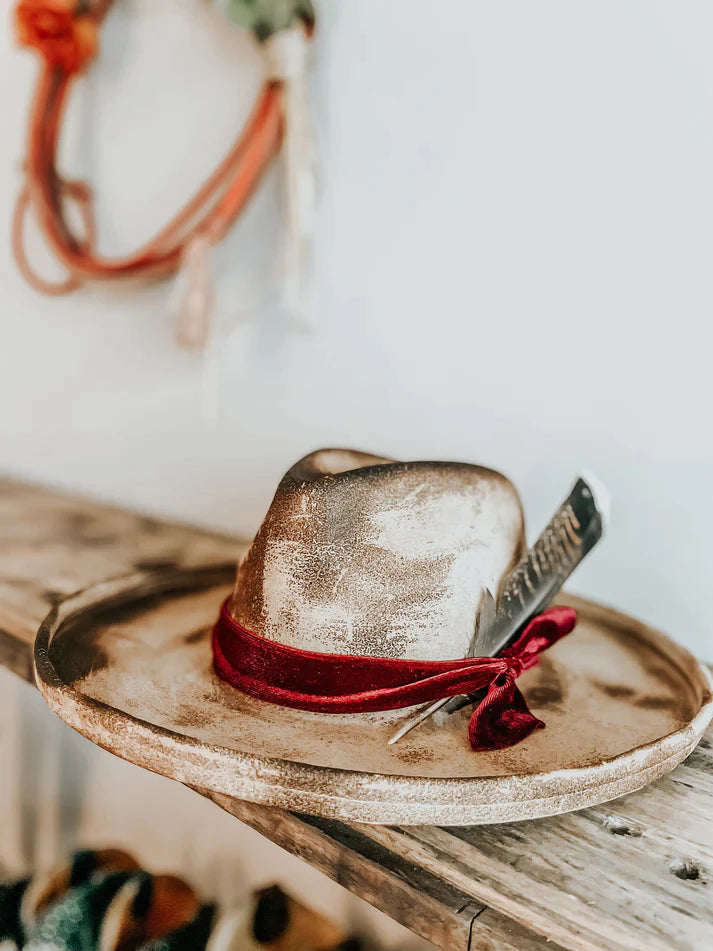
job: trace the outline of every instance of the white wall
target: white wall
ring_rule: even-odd
[[[280,474],[297,456],[321,444],[347,444],[401,457],[462,458],[502,467],[520,485],[533,531],[540,526],[581,466],[595,470],[610,486],[615,507],[609,539],[573,585],[668,629],[698,652],[713,657],[709,587],[713,564],[713,509],[708,498],[713,462],[710,432],[713,221],[713,7],[704,0],[603,0],[596,4],[542,1],[326,0],[320,7],[314,101],[320,136],[321,198],[315,281],[319,333],[311,340],[280,326],[274,300],[278,180],[271,176],[217,257],[222,311],[220,351],[211,361],[219,386],[219,416],[207,420],[201,408],[201,362],[173,346],[163,287],[88,289],[63,300],[43,299],[23,285],[9,258],[6,226],[1,234],[0,462],[5,469],[226,529],[253,531]],[[221,153],[242,121],[260,79],[260,58],[244,35],[195,0],[122,0],[103,33],[101,61],[77,95],[63,160],[68,171],[87,174],[96,187],[103,248],[110,252],[130,247],[155,229]],[[0,73],[0,218],[7,220],[18,185],[25,115],[35,62],[13,49],[5,23]]]

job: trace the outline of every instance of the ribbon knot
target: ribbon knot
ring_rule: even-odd
[[[533,665],[526,665],[523,659],[518,657],[507,658],[507,669],[504,676],[513,680],[517,680],[524,670]],[[502,678],[498,678],[499,681]]]
[[[574,629],[577,614],[570,608],[553,608],[534,618],[515,643],[498,657],[479,657],[442,661],[428,661],[320,653],[293,648],[254,634],[243,627],[230,615],[226,600],[213,632],[214,667],[219,677],[250,696],[281,706],[323,713],[361,713],[396,709],[487,689],[486,695],[473,710],[468,727],[469,744],[476,751],[501,749],[514,745],[545,724],[531,713],[515,682],[521,673],[537,664],[540,654]]]

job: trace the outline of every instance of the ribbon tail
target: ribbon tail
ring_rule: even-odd
[[[281,82],[283,87],[283,133],[282,160],[284,183],[284,225],[282,239],[282,306],[297,325],[308,330],[314,329],[307,299],[307,276],[315,216],[315,153],[307,87],[307,58],[309,39],[303,26],[293,26],[270,37],[265,43],[270,77]]]
[[[290,315],[304,326],[309,326],[309,315],[306,298],[306,276],[310,246],[314,227],[315,197],[314,164],[311,126],[304,77],[288,81],[285,98],[285,122],[284,171],[286,182],[286,204],[283,258],[283,286],[284,304]]]
[[[530,735],[534,730],[543,728],[545,724],[531,713],[522,694],[516,685],[514,677],[510,674],[504,674],[492,682],[485,697],[472,713],[468,728],[468,735],[471,748],[477,752],[508,748],[520,742]]]
[[[210,258],[212,245],[207,235],[197,235],[189,243],[184,251],[182,261],[175,280],[174,289],[169,306],[177,321],[176,334],[179,343],[189,349],[201,350],[205,348],[210,334],[215,308],[215,293]]]

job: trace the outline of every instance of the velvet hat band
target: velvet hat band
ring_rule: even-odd
[[[361,713],[397,709],[488,688],[486,696],[473,710],[468,729],[470,746],[476,751],[506,748],[522,740],[545,724],[531,713],[515,682],[522,672],[536,665],[540,654],[574,629],[577,616],[572,609],[561,607],[548,610],[533,619],[515,643],[495,658],[466,658],[443,661],[426,661],[320,653],[292,648],[248,631],[232,617],[226,600],[213,631],[213,651],[215,671],[221,679],[254,698],[285,707],[324,713]]]

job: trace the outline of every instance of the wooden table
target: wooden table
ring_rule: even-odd
[[[713,949],[713,728],[693,755],[665,779],[614,803],[573,814],[521,824],[458,828],[420,827],[401,828],[354,825],[271,809],[212,794],[215,803],[442,949],[491,949],[495,951],[620,951],[664,951]],[[147,568],[173,565],[184,568],[234,560],[242,545],[234,540],[5,479],[0,481],[0,663],[31,680],[31,648],[37,627],[52,605],[94,583]]]

